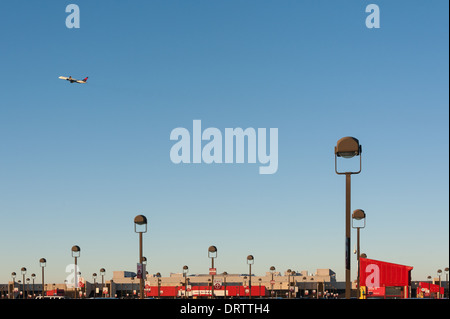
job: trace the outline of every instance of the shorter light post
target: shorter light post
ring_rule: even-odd
[[[185,294],[185,299],[189,298],[187,296],[187,279],[188,267],[189,266],[185,265],[183,267],[183,275],[185,279],[184,284],[185,288],[184,286]]]
[[[14,289],[15,291],[15,282],[16,274],[17,273],[13,272],[12,271],[11,276],[13,280],[12,289],[12,299],[15,299],[15,294]]]
[[[275,282],[273,276],[274,276],[274,272],[276,268],[273,266],[270,267],[271,277],[271,283],[270,281],[271,287],[271,297],[274,298],[274,293],[273,289]]]
[[[32,278],[32,295],[34,299],[35,297],[35,278],[36,276],[33,272],[31,276]]]
[[[211,276],[211,298],[214,299],[214,275],[216,271],[214,267],[214,258],[218,257],[217,256],[217,250],[216,246],[210,246],[208,249],[208,257],[211,258],[211,268],[210,272]]]
[[[251,299],[252,293],[251,289],[252,289],[251,283],[251,279],[252,275],[251,268],[252,264],[254,264],[254,259],[253,255],[248,255],[247,258],[247,263],[249,266],[249,299]]]
[[[258,279],[259,283],[259,297],[262,298],[261,291],[261,283],[262,279],[260,278]]]
[[[441,287],[441,278],[442,270],[440,269],[438,269],[437,272],[439,279],[439,286],[438,295],[438,299],[442,298],[441,297],[440,291]]]
[[[38,261],[40,262],[40,266],[42,269],[42,294],[43,298],[45,296],[44,281],[44,269],[46,265],[46,259],[44,258],[42,258]]]
[[[158,299],[160,299],[161,284],[161,278],[158,277]]]
[[[448,278],[449,268],[447,267],[444,269],[446,276],[447,292],[447,299],[449,295],[449,283]],[[445,296],[445,290],[444,292],[444,298]]]
[[[96,282],[97,274],[95,273],[92,274],[92,275],[94,283],[94,300],[96,296],[97,283],[96,285]]]
[[[357,230],[357,263],[358,267],[357,272],[357,295],[359,299],[361,295],[360,288],[360,229],[365,227],[366,220],[366,216],[365,212],[361,209],[355,209],[352,215],[352,228],[356,228]],[[358,222],[355,224],[354,220]],[[363,220],[363,223],[359,222]]]
[[[101,293],[102,298],[106,297],[104,295],[104,276],[106,271],[105,268],[101,268],[100,271],[100,273],[102,277],[102,295]]]
[[[142,270],[142,272],[139,277],[140,277],[140,299],[144,299],[144,278],[145,272],[143,262],[143,257],[144,259],[143,252],[143,233],[147,233],[147,223],[148,225],[147,218],[143,215],[137,215],[134,220],[134,227],[135,233],[139,233],[139,263]],[[138,225],[140,229],[139,231],[138,229]]]
[[[78,284],[78,280],[77,275],[78,277],[77,262],[77,258],[81,257],[80,256],[81,250],[79,246],[75,245],[74,245],[71,250],[73,259],[74,257],[75,263],[75,270],[74,272],[75,276],[74,281],[75,299],[77,299],[77,295],[78,291],[77,292]]]
[[[21,270],[22,276],[23,274],[22,289],[22,299],[25,299],[25,276],[27,269],[24,267],[22,267]]]
[[[291,299],[290,282],[291,269],[289,269],[287,270],[288,276],[288,299]]]
[[[27,288],[26,290],[27,294],[26,298],[28,298],[26,299],[30,298],[29,289],[30,287],[29,286],[30,278],[26,278]]]

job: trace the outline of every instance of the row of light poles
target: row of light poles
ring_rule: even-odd
[[[440,294],[441,284],[441,280],[442,270],[438,268],[437,273],[439,280],[439,289],[437,294],[438,298],[441,298],[441,292]],[[447,291],[448,289],[448,284],[449,286],[448,279],[448,275],[449,269],[447,266],[444,270],[445,274],[446,272]],[[432,282],[432,276],[428,276],[427,279],[430,280],[430,286]],[[431,285],[430,287],[430,298],[431,296]],[[444,294],[445,296],[445,293]]]
[[[46,260],[45,258],[41,258],[39,262],[40,262],[40,266],[42,267],[42,293],[44,296],[44,268],[46,265]],[[27,271],[26,267],[22,267],[21,269],[21,273],[23,277],[22,286],[22,298],[25,298],[25,275]],[[13,300],[15,298],[14,293],[14,286],[15,280],[17,273],[13,272],[12,271],[11,276],[13,280],[12,296]],[[34,287],[34,283],[36,276],[33,272],[31,275],[33,283],[33,296],[35,291]],[[28,277],[26,280],[28,284],[30,280]]]
[[[140,299],[144,299],[144,278],[146,271],[145,272],[146,257],[143,256],[143,241],[142,234],[147,231],[147,218],[143,215],[137,215],[134,220],[135,228],[135,232],[139,234],[139,253],[138,276],[140,280]],[[78,259],[81,255],[81,249],[78,245],[74,245],[71,249],[71,253],[75,263],[74,264],[75,268],[74,271],[75,295],[75,299],[77,299],[77,294],[78,280],[77,276],[82,274],[78,272]],[[39,261],[42,268],[42,295],[45,296],[45,291],[44,289],[45,285],[44,278],[44,268],[47,262],[45,258],[41,258]],[[22,284],[24,293],[23,292],[22,298],[25,298],[25,275],[27,271],[26,267],[22,267],[21,271],[23,278]],[[105,268],[101,268],[100,273],[102,276],[102,295],[103,297],[103,292]],[[13,291],[14,287],[15,279],[17,274],[14,272],[12,272],[13,284]],[[97,274],[93,272],[94,284],[96,279]],[[35,274],[32,274],[33,283],[34,285]],[[14,299],[14,290],[12,293]]]
[[[74,245],[71,249],[72,257],[74,258],[75,264],[74,274],[75,276],[74,280],[75,294],[75,299],[77,299],[77,295],[78,295],[77,289],[79,285],[78,283],[79,281],[77,277],[77,275],[81,275],[81,274],[77,269],[78,262],[77,264],[78,259],[81,255],[81,249],[78,245]],[[104,296],[103,288],[104,286],[104,276],[106,272],[105,268],[101,268],[100,270],[100,274],[102,277],[102,296]],[[96,283],[97,273],[93,273],[92,276],[94,280],[94,287],[95,285],[94,294],[94,298],[96,295]]]

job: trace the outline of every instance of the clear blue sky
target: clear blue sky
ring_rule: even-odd
[[[138,257],[138,236],[134,233],[133,218],[144,213],[150,224],[143,240],[150,273],[181,272],[183,265],[188,265],[191,273],[206,273],[210,264],[206,249],[212,244],[218,247],[217,272],[246,273],[246,255],[255,256],[254,273],[263,275],[273,264],[280,272],[289,269],[314,271],[318,268],[330,268],[344,281],[344,244],[345,178],[334,173],[334,145],[343,136],[357,136],[363,148],[362,173],[352,177],[352,209],[363,208],[367,215],[366,228],[362,230],[362,249],[370,258],[412,266],[412,280],[422,280],[449,265],[449,84],[448,1],[292,1],[253,0],[139,1],[16,1],[0,2],[0,259],[0,282],[5,282],[23,266],[40,277],[39,258],[47,258],[46,278],[50,282],[64,282],[66,265],[73,263],[70,248],[76,244],[82,248],[79,264],[83,277],[106,267],[108,280],[114,270],[135,270]],[[170,131],[178,126],[192,130],[192,120],[201,119],[203,127],[279,128],[279,166],[276,175],[258,175],[258,164],[204,164],[176,165],[170,161]],[[375,2],[381,9],[381,29],[367,29],[365,7]],[[80,29],[66,29],[66,5],[76,2],[81,10]],[[90,76],[86,85],[70,84],[57,78],[62,75],[82,78]],[[356,256],[352,254],[352,279],[356,279]],[[356,243],[356,232],[352,230],[352,250]]]

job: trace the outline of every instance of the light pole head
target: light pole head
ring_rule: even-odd
[[[81,250],[79,246],[75,245],[71,248],[72,256],[73,257],[80,257]]]
[[[146,233],[147,231],[147,218],[143,215],[137,215],[134,219],[135,232],[140,233]],[[142,231],[137,230],[137,225],[142,227],[143,229],[144,230],[140,230]]]
[[[33,280],[34,280],[36,276],[37,275],[33,273],[31,276]]]
[[[16,276],[16,272],[12,272],[11,275],[14,280]]]
[[[21,270],[22,275],[25,275],[27,270],[25,267],[22,267]]]
[[[42,258],[39,260],[40,264],[41,267],[45,267],[46,265],[46,259],[44,258]]]
[[[250,265],[254,263],[254,259],[253,255],[248,255],[247,258],[247,264],[248,264]]]
[[[216,246],[210,246],[208,249],[208,257],[211,258],[216,258],[217,256],[217,250]]]
[[[106,271],[105,268],[101,268],[100,270],[100,274],[103,276],[104,275]]]
[[[188,267],[189,266],[185,265],[183,267],[183,273],[185,276],[188,272]]]
[[[350,158],[360,155],[362,149],[360,144],[359,143],[358,139],[357,139],[353,137],[344,137],[339,140],[338,140],[337,144],[335,148],[335,154],[337,157]]]
[[[97,276],[97,274],[95,273],[93,273],[92,276],[95,280]]]
[[[276,268],[273,266],[271,266],[270,269],[271,272],[274,272]]]
[[[366,215],[364,211],[361,209],[355,209],[352,215],[352,227],[355,228],[364,228],[365,226],[366,219]],[[354,226],[354,222],[355,220],[358,221],[363,221],[363,226]]]
[[[144,255],[142,258],[142,264],[146,265],[147,263],[147,259]]]
[[[335,147],[335,170],[337,174],[357,174],[361,172],[361,159],[362,147],[359,143],[358,139],[351,137],[344,137],[337,141],[337,145]],[[337,157],[347,158],[346,159],[352,158],[355,156],[360,156],[360,166],[359,171],[349,172],[338,172],[337,165]]]

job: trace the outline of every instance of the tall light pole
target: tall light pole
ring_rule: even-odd
[[[44,258],[42,258],[38,261],[40,262],[40,266],[42,269],[42,294],[43,298],[45,296],[44,283],[44,268],[46,265],[46,259]]]
[[[251,279],[252,275],[251,268],[252,264],[254,264],[254,259],[253,255],[248,255],[247,258],[247,263],[249,266],[249,299],[251,299],[251,287],[252,289],[251,283]]]
[[[258,279],[259,283],[259,298],[262,298],[261,291],[261,285],[262,279],[260,278]]]
[[[161,275],[159,272],[155,275],[157,276],[158,284],[158,299],[160,299],[160,295],[161,281]]]
[[[27,269],[24,267],[22,267],[21,270],[22,276],[23,274],[22,289],[22,299],[25,299],[25,276]]]
[[[211,268],[210,272],[211,276],[211,287],[212,285],[211,294],[211,298],[214,299],[214,274],[216,271],[214,267],[214,258],[218,257],[217,256],[217,250],[216,246],[210,246],[208,249],[208,257],[211,258]]]
[[[142,272],[140,276],[140,299],[144,299],[144,274],[145,272],[143,264],[143,238],[142,234],[147,232],[147,218],[143,215],[137,215],[134,220],[134,225],[136,234],[137,233],[139,233],[139,262]],[[140,230],[137,230],[137,226],[139,226]]]
[[[80,256],[81,250],[79,246],[75,245],[71,248],[72,256],[73,258],[74,256],[75,266],[75,272],[74,270],[75,277],[74,279],[75,283],[74,287],[75,291],[75,299],[77,299],[77,293],[78,281],[77,274],[78,276],[77,263],[77,258],[81,257]]]
[[[183,275],[185,279],[184,285],[185,287],[185,299],[187,299],[187,279],[188,267],[189,266],[185,265],[183,267]]]
[[[437,272],[439,279],[439,286],[438,295],[438,299],[442,298],[441,297],[440,291],[441,285],[441,278],[442,270],[440,269],[438,269]]]
[[[29,288],[29,286],[30,278],[26,278],[27,288],[26,292],[27,290],[27,299],[30,298],[29,291],[30,286]]]
[[[34,283],[36,275],[34,273],[31,275],[33,284],[32,285],[32,289],[33,293],[32,294],[34,299],[35,295],[35,281]]]
[[[275,282],[273,278],[275,269],[277,269],[273,266],[270,267],[271,277],[271,297],[274,298],[274,293],[273,289]]]
[[[291,299],[290,282],[290,277],[292,270],[290,269],[287,270],[288,276],[288,299]]]
[[[449,268],[447,266],[444,270],[446,275],[447,291],[447,296],[449,296],[449,290],[448,292],[449,288],[449,284],[448,279]],[[444,292],[444,298],[445,296],[445,290]]]
[[[358,209],[353,211],[352,218],[352,228],[356,228],[357,230],[357,283],[357,291],[358,289],[357,295],[359,299],[360,296],[360,230],[361,228],[365,228],[366,219],[366,215],[364,211],[360,209]],[[354,222],[355,220],[359,222],[355,223]],[[364,221],[361,224],[360,221]]]
[[[102,291],[101,295],[104,299],[105,295],[104,297],[104,276],[106,271],[105,268],[101,268],[100,270],[100,274],[102,278],[102,283],[101,287]]]
[[[335,150],[335,172],[339,175],[346,175],[346,199],[345,222],[345,273],[346,283],[345,298],[350,300],[351,292],[351,275],[350,268],[351,270],[350,255],[351,238],[350,225],[351,197],[351,174],[359,174],[361,171],[361,154],[362,148],[357,139],[353,137],[342,137],[337,143]],[[337,157],[350,158],[358,155],[360,159],[360,166],[359,171],[353,171],[339,172],[337,166]]]
[[[97,275],[98,274],[94,273],[92,275],[94,283],[94,298],[96,297],[96,293],[97,285],[96,281]]]
[[[13,280],[12,289],[12,299],[15,299],[15,295],[14,291],[15,287],[15,280],[16,274],[17,273],[13,272],[11,274]]]
[[[431,289],[432,281],[432,277],[430,276],[428,276],[427,279],[430,280],[429,291],[429,298],[431,299],[432,298]]]

